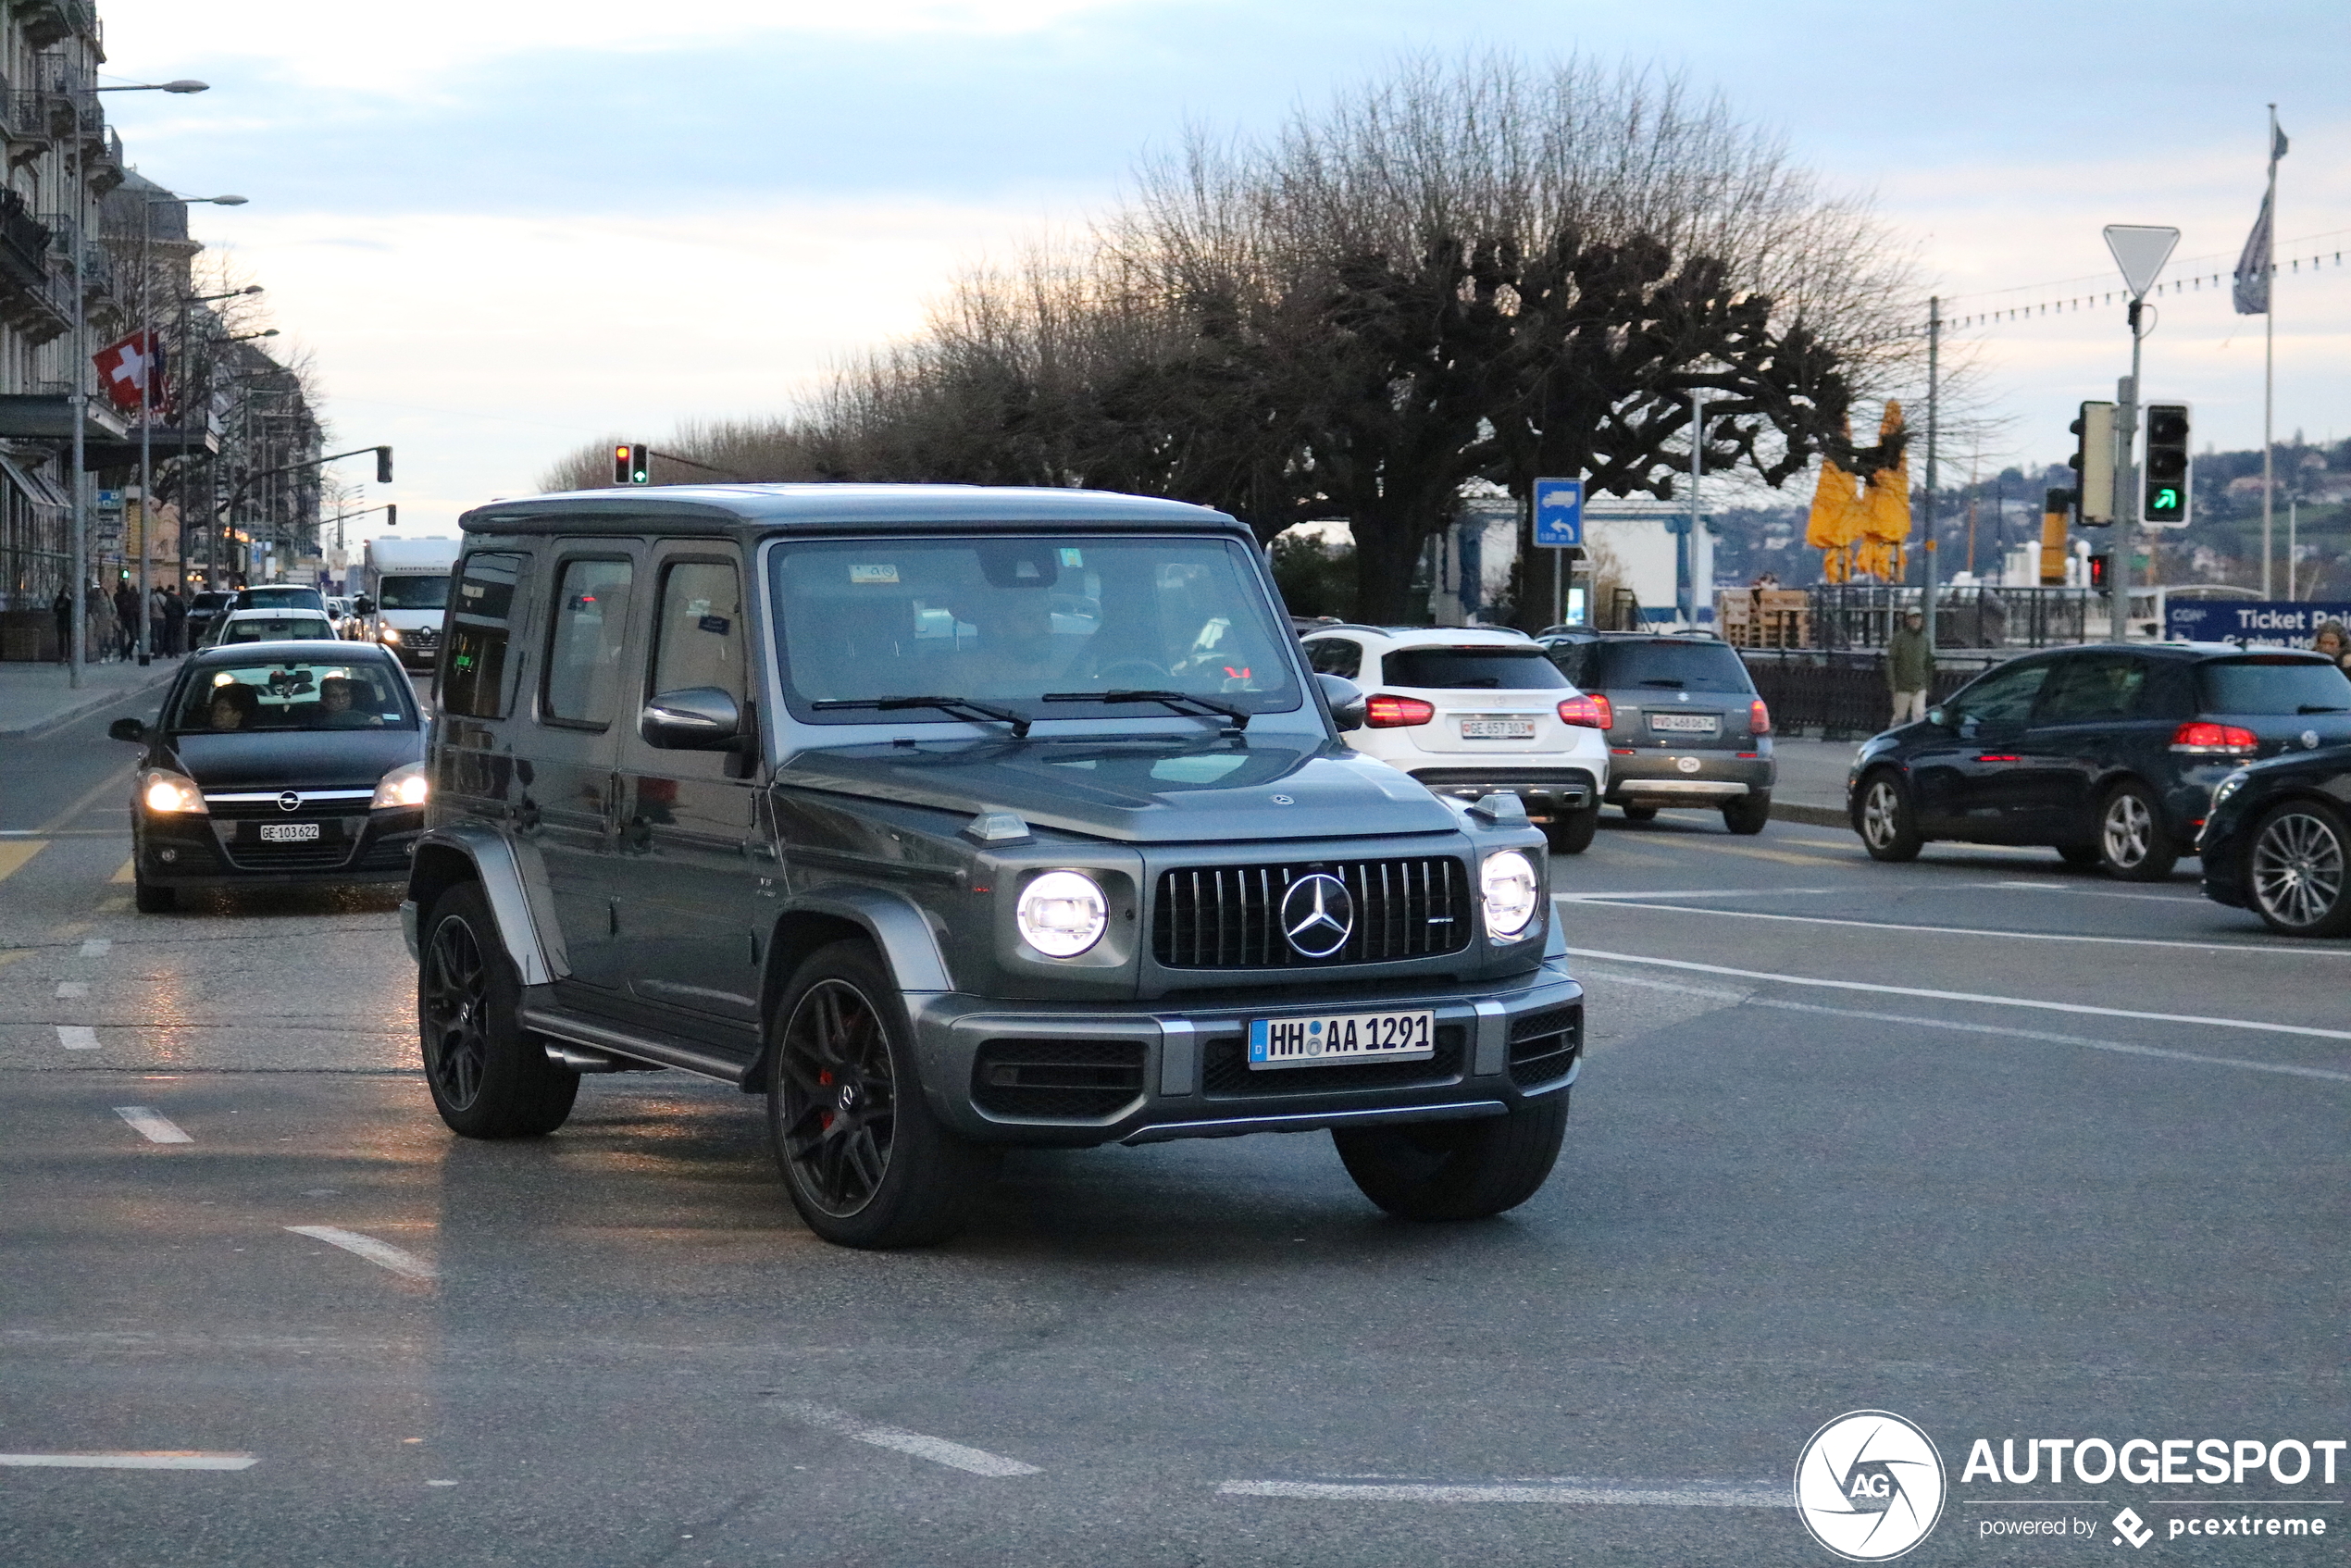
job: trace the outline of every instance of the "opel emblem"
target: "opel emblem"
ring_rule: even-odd
[[[1271,803],[1278,805],[1288,805],[1294,803],[1294,798],[1287,794],[1275,794],[1270,797]]]
[[[2301,742],[2306,749],[2316,749],[2320,743],[2320,737],[2314,729],[2306,729],[2300,736]]]
[[[1337,953],[1350,937],[1354,921],[1352,898],[1342,880],[1327,874],[1314,873],[1290,883],[1279,906],[1282,927],[1287,943],[1302,957],[1318,960]]]
[[[298,810],[302,803],[300,795],[294,790],[285,790],[277,797],[277,804],[281,811],[292,812]]]

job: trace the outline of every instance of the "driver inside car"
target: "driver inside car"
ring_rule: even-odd
[[[382,720],[373,713],[358,709],[355,705],[355,683],[348,678],[330,677],[321,681],[319,689],[322,713],[316,722],[317,728],[380,728]]]

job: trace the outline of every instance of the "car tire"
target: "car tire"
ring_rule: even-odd
[[[1907,787],[1892,770],[1880,769],[1863,778],[1854,815],[1854,827],[1871,858],[1890,864],[1914,861],[1925,841],[1918,827],[1916,809]]]
[[[2181,850],[2163,825],[2159,803],[2145,785],[2125,781],[2106,795],[2098,809],[2096,847],[2099,864],[2109,877],[2124,881],[2155,882],[2170,877]]]
[[[1661,808],[1655,805],[1633,803],[1625,803],[1620,808],[1627,820],[1636,822],[1646,822],[1653,820],[1658,816]]]
[[[177,908],[178,889],[150,883],[143,877],[137,877],[134,882],[134,907],[141,914],[161,914],[172,912]]]
[[[1458,1221],[1490,1217],[1526,1202],[1547,1181],[1561,1147],[1570,1103],[1567,1089],[1521,1103],[1501,1116],[1333,1131],[1332,1137],[1345,1168],[1361,1191],[1382,1209],[1404,1218],[1426,1221]]]
[[[550,1061],[543,1047],[522,1028],[519,1015],[520,984],[479,884],[468,882],[452,888],[434,902],[427,917],[418,970],[418,1014],[425,1078],[444,1124],[463,1137],[490,1139],[542,1136],[555,1131],[568,1118],[578,1092],[579,1075]]]
[[[1759,791],[1725,802],[1722,813],[1726,828],[1733,835],[1750,836],[1761,833],[1770,819],[1771,796],[1769,791]]]
[[[2329,938],[2351,933],[2351,832],[2341,812],[2318,802],[2295,800],[2274,806],[2260,819],[2250,835],[2245,882],[2245,901],[2273,931],[2295,937]]]
[[[964,1139],[939,1123],[929,1108],[915,1066],[911,1030],[895,983],[868,943],[849,940],[821,949],[801,964],[770,1017],[774,1036],[765,1072],[770,1144],[791,1201],[810,1229],[827,1242],[858,1249],[884,1250],[936,1245],[959,1231],[999,1164],[999,1151]]]
[[[1565,855],[1580,854],[1589,848],[1595,839],[1600,813],[1597,805],[1561,815],[1544,828],[1551,852]]]

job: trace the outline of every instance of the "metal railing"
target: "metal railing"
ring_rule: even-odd
[[[1936,598],[1937,645],[1943,649],[2020,649],[2074,644],[2105,639],[2111,620],[2108,597],[2088,588],[1969,586],[1938,588]],[[1814,647],[1827,651],[1884,648],[1904,615],[1923,605],[1922,590],[1914,586],[1847,583],[1817,585],[1810,589]]]
[[[1776,732],[1790,735],[1812,734],[1829,740],[1866,737],[1887,728],[1892,715],[1892,693],[1885,656],[1877,651],[1763,650],[1740,650],[1759,691],[1770,709]],[[1929,702],[1941,702],[2006,655],[2000,652],[1944,650],[1930,685]]]

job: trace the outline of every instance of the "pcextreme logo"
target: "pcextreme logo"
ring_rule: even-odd
[[[1938,1452],[1922,1429],[1897,1414],[1867,1409],[1841,1415],[1821,1427],[1804,1446],[1795,1474],[1795,1499],[1799,1516],[1814,1537],[1829,1550],[1852,1562],[1882,1562],[1901,1556],[1930,1534],[1942,1512],[1947,1480]]]

